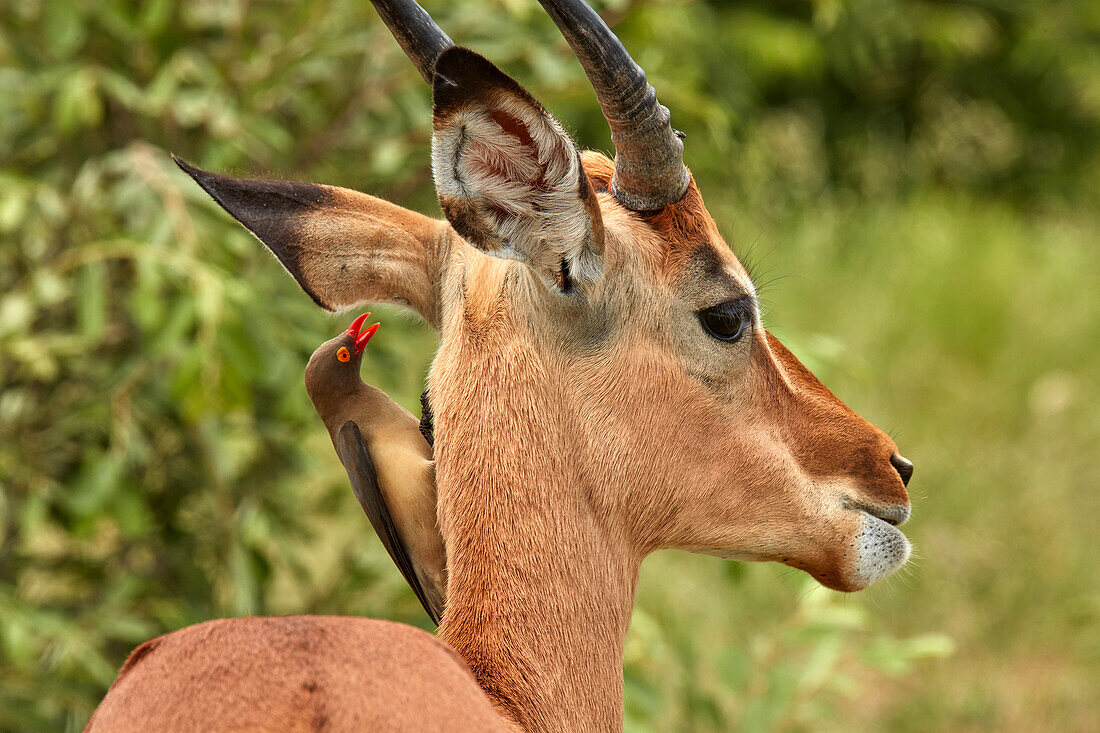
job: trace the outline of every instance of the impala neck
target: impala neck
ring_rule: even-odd
[[[473,404],[453,393],[438,406],[436,455],[440,526],[447,546],[449,577],[447,607],[439,635],[463,657],[504,716],[526,731],[621,730],[623,705],[622,674],[623,643],[631,615],[639,561],[620,532],[600,521],[591,510],[583,472],[570,462],[560,415],[538,410],[537,426],[516,417],[524,411],[482,404],[478,421],[457,419],[443,405]],[[522,356],[515,361],[501,359],[514,385]],[[534,404],[558,405],[532,385]],[[492,383],[493,364],[482,363],[483,375]],[[449,381],[433,379],[433,393]]]
[[[526,543],[520,538],[479,537],[481,546],[495,545],[503,552],[529,552],[520,562],[494,562],[498,571],[490,574],[460,564],[451,566],[449,603],[440,635],[467,661],[481,685],[505,715],[526,731],[579,730],[617,730],[622,728],[622,669],[623,641],[629,621],[634,585],[633,573],[625,564],[571,565],[578,555],[566,552],[551,558],[554,548],[540,543]]]

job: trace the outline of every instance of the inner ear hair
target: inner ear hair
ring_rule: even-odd
[[[571,292],[574,278],[595,279],[602,270],[603,231],[598,204],[585,175],[576,146],[562,128],[526,90],[479,55],[462,48],[452,48],[439,57],[433,87],[435,98],[433,149],[433,172],[441,206],[455,230],[481,251],[494,256],[519,260],[529,265],[546,284],[562,292]]]

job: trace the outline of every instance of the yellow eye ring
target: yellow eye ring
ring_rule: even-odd
[[[347,347],[341,346],[336,353],[337,359],[341,362],[346,362],[350,361],[351,356],[349,351]]]

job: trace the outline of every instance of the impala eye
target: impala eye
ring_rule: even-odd
[[[343,346],[338,349],[336,353],[337,359],[341,362],[346,362],[350,361],[351,356],[348,348]]]
[[[724,342],[733,343],[739,340],[751,324],[751,319],[745,299],[738,299],[698,312],[700,321],[706,331],[713,337]]]

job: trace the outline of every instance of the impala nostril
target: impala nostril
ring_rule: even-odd
[[[895,468],[901,479],[904,486],[907,486],[914,472],[914,467],[912,463],[896,452],[891,455],[890,460],[891,465]]]

